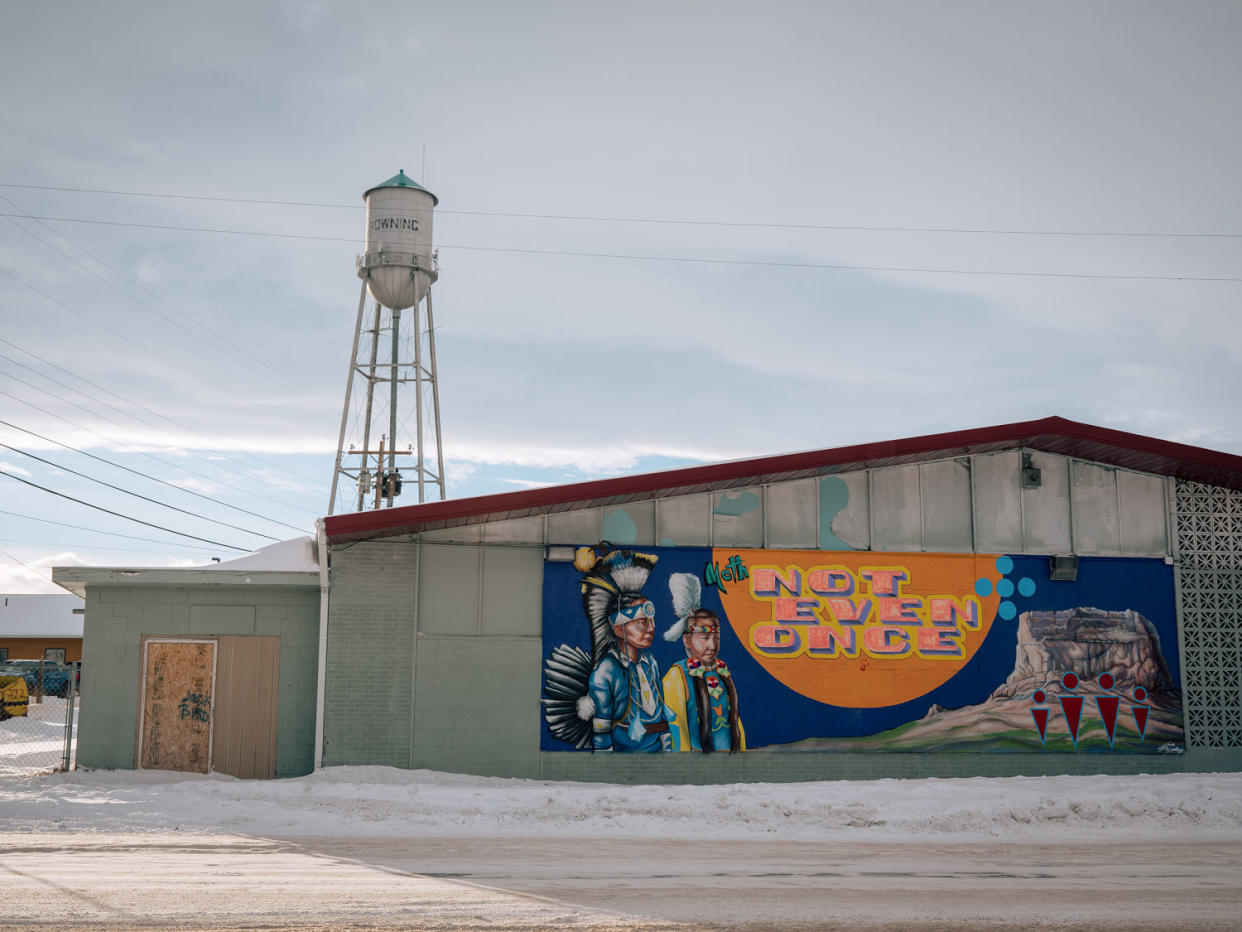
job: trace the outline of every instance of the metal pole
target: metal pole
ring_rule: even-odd
[[[374,388],[376,380],[377,357],[381,318],[381,304],[377,301],[375,305],[375,321],[373,333],[369,367],[367,377],[367,389],[364,422],[364,432],[362,442],[362,464],[359,475],[367,469],[367,457],[369,449],[369,433],[371,428]],[[365,506],[365,493],[360,486],[358,493],[358,511],[362,511]],[[377,477],[382,468],[382,461],[377,461]]]
[[[362,285],[353,343],[347,378],[346,394],[342,414],[334,472],[332,481],[328,514],[332,515],[336,498],[338,479],[340,475],[345,433],[351,396],[352,385],[356,363],[356,356],[360,338],[367,283],[364,278]]]
[[[418,301],[413,306],[414,316],[414,339],[415,394],[416,416],[416,431],[418,478],[418,500],[420,504],[425,500],[424,485],[425,475],[424,456],[422,394],[423,372],[421,361],[421,335],[419,321]]]
[[[66,699],[66,713],[62,765],[61,770],[67,772],[70,768],[72,752],[72,744],[77,673],[81,666],[80,662],[68,664],[68,680],[65,693]]]
[[[399,331],[400,309],[393,309],[392,318],[390,409],[389,451],[389,472],[395,471],[395,461],[397,418],[398,383]],[[392,507],[392,494],[387,494],[387,506]],[[417,334],[417,317],[416,319],[415,333]]]
[[[437,480],[439,485],[441,501],[446,499],[441,431],[440,410],[438,395],[438,379],[436,363],[434,328],[431,292],[430,285],[426,296],[427,308],[427,327],[429,347],[430,371],[430,382],[432,391],[435,434],[437,450]]]

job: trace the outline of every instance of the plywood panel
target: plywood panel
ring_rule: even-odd
[[[1074,549],[1076,553],[1092,555],[1117,555],[1120,551],[1116,472],[1114,468],[1073,460],[1071,467]]]
[[[805,479],[770,485],[767,490],[766,505],[768,546],[774,548],[790,548],[813,549],[817,546],[818,534],[817,479]]]
[[[923,548],[930,552],[970,552],[972,548],[971,481],[968,461],[951,460],[924,464],[919,467],[923,516]]]
[[[710,542],[710,496],[704,493],[656,500],[656,543],[662,546],[707,546]]]
[[[867,471],[862,471],[822,477],[819,481],[819,548],[826,550],[866,550],[871,548],[869,487]]]
[[[1068,554],[1072,551],[1069,476],[1069,461],[1066,457],[1030,450],[1031,464],[1041,470],[1041,484],[1036,488],[1021,488],[1025,540],[1023,552],[1034,554]]]
[[[877,551],[922,551],[922,512],[919,470],[918,465],[907,465],[873,470],[871,476],[871,499],[873,535],[872,548]]]
[[[210,759],[215,657],[215,641],[165,641],[150,639],[144,643],[144,666],[142,720],[140,730],[140,768],[206,773]]]
[[[1017,450],[1003,453],[973,456],[971,460],[975,549],[981,553],[1020,553],[1023,547],[1021,500],[1021,458]]]
[[[713,493],[712,530],[712,542],[715,547],[762,547],[764,542],[763,503],[764,489],[755,488]]]
[[[1164,491],[1165,483],[1161,477],[1119,471],[1116,475],[1118,486],[1121,552],[1126,555],[1143,556],[1164,556],[1168,550]]]

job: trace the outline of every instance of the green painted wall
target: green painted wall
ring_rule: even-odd
[[[314,728],[319,602],[319,590],[293,587],[243,587],[87,586],[83,650],[82,695],[79,723],[77,760],[80,767],[123,769],[134,768],[141,669],[141,644],[143,636],[211,636],[234,635],[279,636],[281,645],[277,719],[276,776],[293,776],[309,773],[313,767]]]

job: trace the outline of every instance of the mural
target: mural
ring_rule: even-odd
[[[542,749],[602,752],[760,753],[778,751],[905,751],[1180,753],[1184,739],[1172,568],[1159,559],[1081,557],[1076,580],[1049,580],[1049,558],[999,554],[948,554],[688,548],[623,548],[606,544],[578,549],[574,563],[548,562],[544,575]]]

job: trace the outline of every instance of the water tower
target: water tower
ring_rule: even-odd
[[[417,487],[417,502],[445,497],[431,287],[439,275],[432,244],[433,210],[439,199],[402,172],[365,192],[366,216],[365,252],[357,260],[357,273],[362,282],[328,514],[335,513],[340,490],[342,510],[360,510],[392,506],[396,497]],[[375,303],[372,315],[365,314],[368,290]],[[402,329],[402,312],[412,308],[411,321]],[[425,322],[419,308],[425,307]]]

